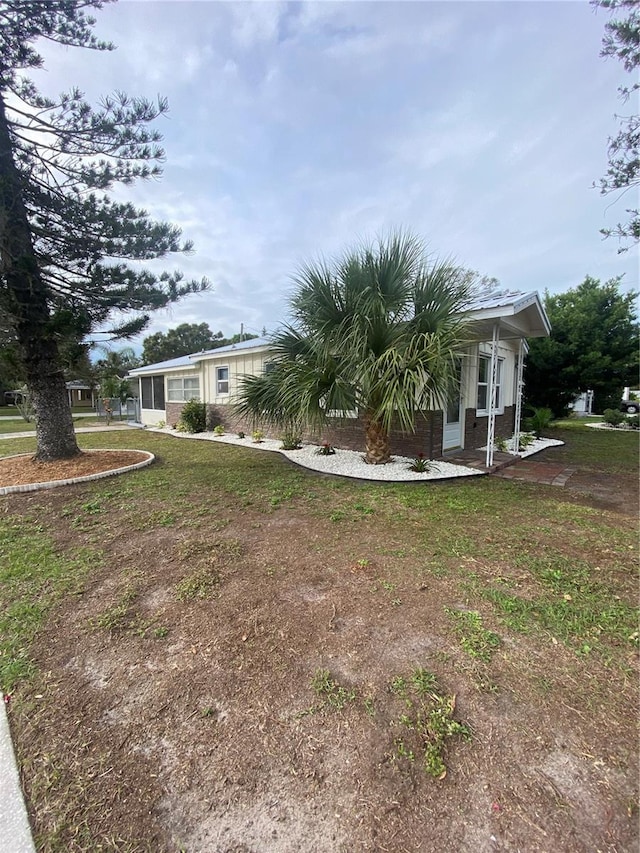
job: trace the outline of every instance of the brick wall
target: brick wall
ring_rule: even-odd
[[[465,449],[475,449],[486,446],[488,421],[488,416],[477,417],[475,409],[467,409],[465,412]],[[495,422],[495,437],[509,438],[513,435],[515,418],[515,406],[506,407],[503,415],[496,415]]]

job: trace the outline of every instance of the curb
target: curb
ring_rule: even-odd
[[[0,853],[35,853],[35,849],[19,779],[19,774],[14,753],[4,700],[1,708],[0,715]]]

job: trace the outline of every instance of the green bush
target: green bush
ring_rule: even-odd
[[[626,419],[623,413],[617,410],[613,409],[606,409],[603,413],[603,419],[605,423],[611,426],[617,426],[624,422]]]
[[[640,415],[635,415],[627,417],[627,423],[630,428],[635,429],[640,429]]]
[[[206,428],[206,404],[193,399],[185,404],[182,410],[180,418],[180,424],[182,425],[183,431],[191,433],[197,433],[204,432]]]
[[[532,414],[528,420],[531,430],[534,431],[536,436],[540,437],[543,430],[547,429],[553,418],[553,413],[550,408],[542,407],[532,407]]]

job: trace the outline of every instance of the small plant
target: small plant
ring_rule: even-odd
[[[264,441],[264,431],[257,429],[252,432],[252,441],[255,443],[260,443]]]
[[[622,412],[612,409],[606,409],[603,413],[603,421],[607,424],[614,427],[620,425],[626,420],[625,416]]]
[[[162,429],[166,426],[166,422],[163,420],[159,420],[156,424],[156,428],[161,429]]]
[[[495,445],[496,449],[500,452],[508,452],[508,440],[502,437],[498,437],[495,441]]]
[[[281,450],[296,450],[301,448],[301,437],[296,433],[292,431],[284,433],[281,439],[282,443]]]
[[[524,451],[534,442],[535,438],[531,433],[525,433],[520,433],[519,442],[519,451]]]
[[[408,465],[408,470],[418,473],[425,473],[430,470],[430,466],[428,461],[426,458],[424,453],[420,452],[409,466]]]
[[[237,434],[237,438],[240,439],[244,439],[245,437],[245,432],[241,431],[240,430]]]
[[[219,436],[220,436],[224,435],[225,431],[223,424],[219,424],[214,427],[213,431],[214,435]]]
[[[640,429],[640,415],[634,415],[627,418],[627,425],[632,429],[636,430]]]
[[[354,690],[348,690],[333,679],[328,669],[318,669],[315,673],[311,681],[311,685],[317,695],[323,699],[323,705],[328,705],[336,710],[341,710],[345,707],[347,703],[355,700],[356,694]]]
[[[468,727],[453,718],[455,707],[455,696],[446,696],[441,693],[435,675],[421,668],[417,668],[408,679],[397,675],[390,684],[390,692],[403,702],[404,710],[399,716],[395,724],[404,728],[407,733],[394,738],[394,749],[391,757],[394,761],[403,760],[413,763],[419,757],[426,773],[437,779],[442,779],[446,774],[444,755],[449,740],[457,735],[467,739],[471,736]]]
[[[183,407],[180,417],[180,422],[183,426],[182,431],[190,433],[200,433],[205,431],[206,427],[206,404],[193,399],[187,402]]]
[[[325,441],[316,451],[317,454],[326,456],[330,455],[334,455],[336,451],[330,443]]]
[[[547,429],[553,418],[553,413],[551,409],[544,407],[531,407],[532,413],[529,419],[530,428],[534,432],[536,437],[540,437],[543,430]]]

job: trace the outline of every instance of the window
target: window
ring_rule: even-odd
[[[141,377],[141,386],[142,408],[147,409],[165,410],[164,375],[149,377]]]
[[[275,362],[269,361],[264,363],[264,369],[263,367],[264,374],[269,374],[274,372],[277,368],[277,366]]]
[[[491,359],[487,356],[479,356],[479,362],[477,396],[477,413],[488,413],[489,405],[489,387],[491,364]],[[498,358],[497,367],[496,396],[496,411],[502,410],[502,372],[504,359]]]
[[[200,400],[199,377],[182,377],[180,378],[170,378],[167,382],[167,394],[169,402],[183,402],[193,399]]]
[[[229,394],[229,367],[218,367],[216,370],[216,394]]]

